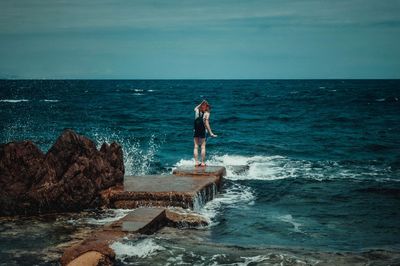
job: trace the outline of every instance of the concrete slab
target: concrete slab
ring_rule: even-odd
[[[226,175],[226,171],[225,167],[219,166],[208,166],[202,167],[186,166],[182,166],[184,167],[179,167],[173,170],[173,174],[179,176],[190,176],[200,178],[211,177],[215,177],[215,184],[217,185],[218,191],[221,187],[222,183],[222,177]]]
[[[219,176],[205,176],[198,178],[191,176],[161,175],[148,175],[146,176],[126,176],[124,180],[124,185],[114,190],[107,190],[103,195],[103,199],[109,207],[116,208],[160,207],[166,207],[171,206],[187,208],[193,208],[195,204],[202,204],[206,201],[211,200],[216,192],[219,181]],[[202,199],[199,201],[199,196]]]
[[[179,192],[194,193],[208,184],[208,183],[215,182],[215,177],[211,176],[205,176],[201,179],[195,179],[190,176],[163,175],[149,175],[147,176],[126,176],[124,179],[124,191],[139,192]]]
[[[165,208],[139,208],[134,210],[118,221],[113,223],[107,227],[104,228],[104,230],[119,230],[124,232],[148,234],[156,231],[165,224]]]
[[[173,170],[173,174],[175,175],[182,176],[199,176],[203,177],[208,176],[216,176],[220,178],[222,178],[222,176],[226,175],[226,171],[225,167],[219,166],[209,166],[201,167],[187,166],[183,166],[177,168]]]
[[[66,265],[73,261],[77,266],[81,262],[93,257],[93,261],[113,261],[115,254],[109,245],[128,234],[136,233],[149,234],[154,232],[166,224],[180,226],[193,224],[194,225],[202,225],[206,222],[192,215],[169,212],[168,217],[164,208],[139,208],[137,207],[146,206],[173,206],[187,208],[193,208],[198,207],[213,198],[221,182],[223,176],[226,172],[225,167],[211,166],[206,167],[188,167],[178,168],[174,170],[174,175],[125,176],[123,185],[118,185],[101,192],[101,196],[105,206],[119,208],[138,208],[136,209],[120,220],[106,226],[92,234],[90,237],[78,244],[66,249],[61,259],[61,264]]]

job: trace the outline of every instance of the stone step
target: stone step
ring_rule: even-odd
[[[153,233],[166,224],[165,208],[138,208],[129,213],[123,218],[118,221],[113,223],[109,226],[104,228],[104,230],[118,230],[123,232],[132,233],[150,234]]]
[[[187,208],[193,208],[197,197],[202,194],[205,201],[212,199],[217,189],[217,177],[212,176],[201,178],[194,178],[190,176],[160,175],[149,175],[147,176],[126,176],[124,180],[124,184],[122,188],[117,189],[108,194],[107,197],[109,207],[114,208],[127,208],[131,209],[141,207],[167,207],[171,206]]]
[[[222,188],[221,187],[222,181],[222,177],[226,175],[226,171],[225,167],[219,166],[207,166],[203,167],[187,166],[183,166],[174,169],[172,174],[179,176],[189,176],[202,178],[207,177],[215,177],[215,185],[216,183],[218,189]]]
[[[212,199],[221,183],[222,177],[226,172],[224,167],[212,167],[209,166],[201,168],[189,167],[175,169],[173,175],[125,176],[123,185],[113,187],[102,192],[102,198],[108,207],[125,208],[136,208],[140,206],[171,206],[187,208],[192,208],[201,201],[205,202]],[[195,215],[176,212],[162,208],[138,208],[131,212],[123,218],[106,226],[92,234],[92,236],[78,244],[66,249],[61,259],[61,265],[81,265],[82,262],[91,263],[95,265],[106,262],[113,261],[115,254],[114,252],[109,245],[129,234],[149,234],[154,232],[166,224],[178,226],[186,224],[202,224],[207,223]]]
[[[178,168],[174,170],[174,175],[157,175],[135,176],[125,176],[123,186],[111,188],[101,194],[106,206],[113,208],[127,208],[150,207],[167,207],[172,206],[176,207],[191,208],[198,207],[213,198],[220,186],[222,181],[222,177],[225,173],[225,167],[204,167],[198,168],[193,167],[191,168]]]
[[[129,234],[133,234],[137,233],[142,234],[149,234],[153,233],[168,223],[168,219],[166,217],[166,212],[164,208],[140,208],[134,210],[126,215],[124,218],[112,223],[93,233],[92,236],[78,244],[68,248],[64,252],[61,261],[61,265],[79,265],[79,262],[84,258],[100,259],[107,258],[112,261],[115,255],[113,251],[110,247],[111,244]],[[93,254],[93,252],[96,252],[96,256],[88,256]],[[102,254],[103,255],[99,257],[97,253]]]
[[[219,166],[209,166],[201,167],[187,166],[184,166],[173,169],[173,173],[174,175],[183,176],[215,176],[220,177],[220,178],[226,174],[226,170],[225,167]]]

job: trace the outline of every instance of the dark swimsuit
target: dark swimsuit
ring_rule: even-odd
[[[199,111],[199,115],[194,121],[194,137],[197,138],[205,138],[206,136],[206,129],[204,124],[204,120],[203,119],[204,113],[200,112]]]

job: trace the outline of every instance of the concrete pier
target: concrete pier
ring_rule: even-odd
[[[208,223],[199,216],[194,214],[181,213],[164,207],[178,207],[196,209],[208,201],[213,199],[221,185],[222,178],[226,173],[225,167],[208,166],[206,167],[185,167],[174,169],[173,175],[125,176],[123,185],[113,187],[102,192],[102,199],[105,206],[112,208],[137,208],[121,219],[105,226],[100,230],[94,232],[92,236],[78,244],[66,249],[61,259],[61,265],[111,265],[115,258],[115,254],[109,245],[127,235],[142,234],[152,234],[162,226],[201,225]]]
[[[173,171],[173,175],[158,175],[136,176],[125,176],[123,186],[111,188],[103,193],[103,200],[108,207],[115,208],[161,207],[173,206],[187,208],[194,208],[212,199],[217,191],[221,186],[222,178],[226,171],[224,167],[218,167],[209,166],[205,167],[192,167],[178,168]]]

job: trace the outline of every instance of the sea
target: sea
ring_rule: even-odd
[[[226,167],[227,172],[222,189],[214,199],[194,210],[209,221],[209,226],[190,228],[164,228],[154,235],[127,237],[113,244],[118,265],[394,265],[400,265],[400,80],[0,80],[0,142],[31,140],[46,152],[66,127],[92,139],[99,147],[104,142],[118,142],[123,148],[126,175],[170,174],[175,167],[193,165],[193,132],[194,108],[205,98],[211,105],[210,125],[217,138],[208,138],[206,164]],[[0,219],[0,265],[57,265],[65,244],[80,240],[102,225],[123,217],[129,210],[86,210],[81,213],[52,214],[27,217],[4,217]]]

